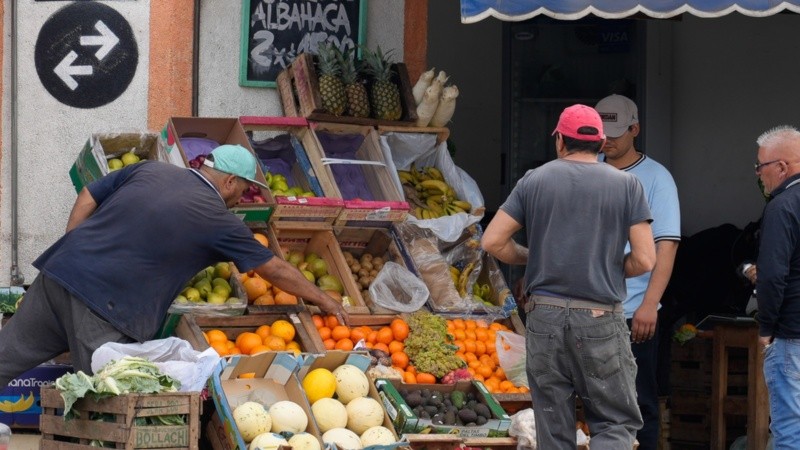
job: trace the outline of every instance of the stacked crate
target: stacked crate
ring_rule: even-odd
[[[671,365],[671,392],[669,416],[670,420],[670,435],[669,440],[671,447],[690,450],[695,449],[709,449],[711,444],[711,397],[713,340],[707,337],[699,336],[682,345],[674,344],[672,348]],[[747,394],[747,353],[745,349],[730,349],[728,393],[732,395]],[[729,441],[746,433],[744,416],[729,416],[726,436]]]

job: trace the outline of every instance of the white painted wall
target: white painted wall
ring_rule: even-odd
[[[27,283],[31,283],[37,272],[30,263],[63,234],[69,212],[76,197],[68,172],[84,143],[92,132],[147,131],[149,40],[149,0],[100,2],[120,12],[132,26],[138,45],[139,61],[135,76],[123,95],[108,105],[92,109],[78,109],[64,105],[51,96],[39,81],[34,64],[34,48],[41,26],[56,10],[72,2],[38,2],[31,0],[18,0],[18,72],[19,86],[18,90],[19,206],[19,268]],[[243,88],[238,85],[238,69],[241,14],[241,1],[201,1],[201,22],[198,115],[209,117],[226,117],[244,115],[282,115],[280,100],[273,88]],[[10,100],[10,36],[6,35],[3,67],[3,130],[0,169],[2,188],[0,195],[0,286],[10,285],[11,247]],[[395,48],[401,60],[403,51],[404,1],[370,0],[368,4],[367,46],[381,45],[384,50]],[[5,0],[5,31],[10,32],[11,0]]]
[[[90,134],[96,132],[146,130],[149,45],[149,0],[100,2],[113,8],[125,17],[133,29],[138,46],[139,62],[135,76],[125,92],[114,101],[102,107],[91,109],[78,109],[63,104],[49,94],[39,79],[34,62],[34,49],[41,27],[53,13],[72,2],[38,2],[31,0],[18,0],[18,126],[19,220],[19,267],[27,283],[32,281],[37,271],[30,265],[35,258],[62,235],[76,194],[68,174],[70,168]],[[8,286],[10,282],[11,244],[11,223],[10,116],[12,95],[10,82],[11,30],[11,0],[5,0],[5,28],[6,34],[3,67],[3,115],[2,158],[0,162],[0,175],[2,179],[2,192],[0,196],[0,286]]]

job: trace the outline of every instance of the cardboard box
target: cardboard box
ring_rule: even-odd
[[[267,408],[278,401],[289,400],[299,405],[309,418],[307,427],[305,431],[315,436],[322,446],[321,435],[311,413],[311,409],[300,382],[295,373],[298,362],[290,352],[268,352],[253,356],[234,356],[228,364],[223,360],[215,370],[210,381],[213,400],[218,414],[227,433],[229,448],[233,450],[247,450],[247,446],[233,419],[233,410],[238,406],[248,401],[254,401],[262,404]],[[240,374],[255,373],[253,378],[238,378]]]
[[[360,293],[360,289],[354,280],[330,225],[316,222],[274,222],[269,225],[274,232],[281,258],[288,260],[290,252],[297,251],[306,255],[312,252],[327,262],[329,274],[337,278],[341,283],[344,290],[344,296],[349,297],[351,304],[345,307],[349,314],[370,314],[370,310],[363,301]],[[316,306],[306,305],[313,312],[320,311]]]
[[[311,371],[318,368],[323,368],[333,371],[340,366],[346,364],[352,365],[360,369],[365,372],[369,367],[370,359],[367,353],[363,352],[346,352],[335,350],[322,354],[306,355],[297,372],[298,378],[301,380]],[[382,425],[392,432],[395,437],[395,443],[399,440],[394,428],[391,420],[384,407],[384,421]],[[380,395],[374,383],[369,382],[369,396],[383,405]]]
[[[319,339],[315,340],[311,337],[299,316],[308,316],[306,320],[311,320],[309,312],[303,312],[287,314],[283,313],[250,315],[231,317],[209,317],[189,315],[182,315],[175,329],[175,335],[189,342],[195,350],[202,351],[210,347],[201,332],[213,329],[218,329],[224,332],[230,340],[235,341],[236,336],[245,331],[254,332],[260,325],[271,325],[278,320],[287,320],[295,327],[295,340],[300,346],[303,352],[315,353],[325,350]]]
[[[409,257],[391,231],[381,228],[347,227],[336,229],[335,234],[344,255],[348,253],[357,261],[366,253],[381,258],[384,262],[391,261],[407,269],[414,275],[418,276]],[[373,314],[396,314],[396,312],[385,308],[373,302],[368,287],[361,284],[359,279],[360,294],[364,302]]]
[[[8,386],[0,392],[0,422],[14,428],[38,428],[42,412],[40,388],[52,385],[60,376],[73,371],[72,365],[52,364],[43,364],[24,373],[10,382]]]
[[[42,392],[42,406],[44,411],[41,418],[41,430],[42,434],[41,449],[63,449],[88,450],[96,448],[88,442],[95,440],[100,440],[119,448],[134,449],[148,448],[155,449],[197,449],[200,435],[200,392],[145,394],[128,394],[110,397],[96,401],[88,397],[78,400],[72,407],[80,416],[66,421],[62,415],[64,402],[59,392],[53,387],[43,387]],[[156,415],[185,415],[185,425],[143,425],[138,422]],[[108,421],[98,421],[93,418],[96,412],[114,417]],[[63,441],[69,438],[81,441],[74,444]]]
[[[168,124],[168,145],[177,145],[185,164],[189,168],[189,161],[200,155],[206,155],[219,145],[228,144],[238,144],[253,152],[248,138],[237,118],[208,118],[186,117],[171,117]],[[275,200],[268,189],[258,187],[266,203],[252,203],[246,204],[240,203],[231,208],[232,212],[247,222],[268,222],[274,210]],[[265,180],[261,167],[257,167],[256,177],[260,180]]]
[[[376,129],[368,126],[322,123],[311,123],[311,129],[316,145],[306,148],[310,162],[318,177],[325,196],[344,200],[344,208],[334,224],[338,226],[388,227],[391,223],[404,221],[409,210],[409,206],[394,180],[396,171],[391,160],[386,158],[381,148]]]
[[[305,191],[313,192],[314,197],[274,195],[276,206],[271,220],[300,221],[319,221],[332,224],[344,206],[342,199],[326,198],[317,176],[308,158],[305,148],[316,145],[305,119],[297,117],[265,117],[243,116],[238,119],[250,138],[251,144],[261,163],[271,173],[284,175],[289,182],[289,187],[298,186]],[[291,146],[291,151],[287,151],[287,146]]]
[[[80,192],[85,186],[109,173],[108,159],[119,157],[123,154],[132,151],[142,159],[166,161],[167,158],[158,135],[151,133],[102,133],[91,135],[82,148],[75,162],[70,169],[69,174],[76,191]]]
[[[466,437],[507,437],[511,421],[510,417],[494,399],[483,384],[478,381],[462,381],[452,385],[442,385],[436,384],[416,385],[404,384],[395,380],[378,379],[375,383],[385,407],[395,426],[402,433],[419,433],[423,432],[455,434]],[[488,420],[486,424],[479,426],[465,426],[433,425],[430,419],[423,419],[416,416],[400,394],[398,389],[401,385],[404,390],[427,389],[448,395],[455,390],[466,392],[472,392],[480,402],[485,404],[492,411],[493,418]]]

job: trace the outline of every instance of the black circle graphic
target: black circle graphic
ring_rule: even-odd
[[[122,15],[112,8],[97,2],[76,2],[62,8],[52,15],[41,28],[35,46],[35,66],[40,80],[49,93],[59,101],[70,106],[87,109],[101,106],[112,102],[126,90],[135,74],[138,63],[138,47],[131,27]]]

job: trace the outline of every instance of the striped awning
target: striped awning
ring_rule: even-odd
[[[800,0],[779,1],[773,0],[742,0],[738,1],[728,0],[461,0],[461,23],[473,23],[491,16],[506,21],[523,21],[539,15],[543,15],[562,20],[575,20],[590,14],[603,18],[614,19],[624,18],[639,14],[655,18],[669,18],[686,13],[705,18],[719,17],[735,12],[754,17],[765,17],[785,11],[800,13]]]

